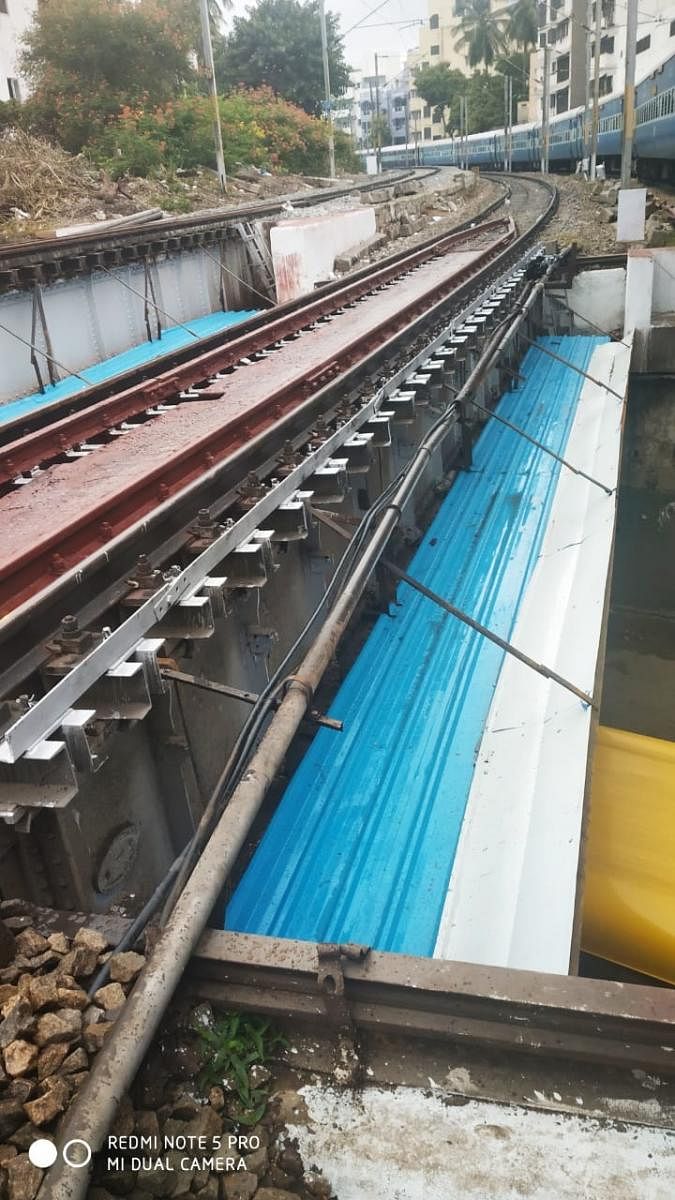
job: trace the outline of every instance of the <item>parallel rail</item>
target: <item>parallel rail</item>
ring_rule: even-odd
[[[94,384],[70,397],[41,406],[32,412],[0,425],[0,448],[12,442],[70,415],[91,407],[98,401],[143,384],[164,372],[174,370],[187,363],[194,357],[196,350],[203,354],[229,345],[233,342],[269,328],[271,312],[266,309],[229,331],[213,334],[163,356],[148,364],[133,368],[110,380]],[[372,278],[373,270],[401,264],[410,254],[410,250],[402,250],[379,261],[376,268],[369,264],[350,273],[349,277],[325,284],[313,291],[312,301],[331,303],[331,298],[341,292],[346,283],[353,285]],[[435,246],[441,237],[464,233],[488,220],[503,204],[508,195],[508,189],[502,184],[503,193],[472,217],[454,226],[449,234],[431,237],[414,249],[420,251]],[[307,309],[308,297],[304,295],[294,300],[273,308],[274,318],[292,320],[293,316]],[[263,348],[270,343],[263,337],[260,343]],[[328,306],[324,312],[334,311]]]
[[[369,191],[413,178],[425,178],[438,173],[438,168],[426,168],[419,171],[409,171],[338,188],[319,189],[298,195],[283,195],[274,200],[257,202],[232,208],[217,208],[193,214],[167,216],[157,221],[122,228],[97,230],[61,238],[46,238],[32,241],[0,244],[0,291],[50,282],[55,278],[85,274],[101,266],[112,266],[144,259],[149,254],[183,250],[210,244],[221,239],[228,226],[233,223],[275,216],[289,200],[295,207],[304,208],[365,190]]]
[[[81,624],[94,624],[129,591],[126,580],[139,553],[151,553],[153,564],[174,561],[189,536],[189,526],[199,509],[207,506],[216,520],[237,500],[236,482],[254,467],[261,479],[275,472],[278,452],[287,438],[301,445],[303,428],[309,428],[319,411],[329,414],[337,396],[353,389],[362,375],[357,365],[318,389],[295,410],[287,421],[279,420],[266,434],[255,439],[224,464],[210,468],[178,494],[155,505],[154,509],[71,570],[66,570],[38,596],[13,610],[0,626],[0,692],[11,696],[49,654],[44,645],[66,611],[79,613]],[[437,303],[428,315],[419,318],[361,364],[366,372],[375,370],[382,357],[394,353],[406,336],[415,340],[430,321],[444,322],[467,305],[483,277],[495,278],[519,257],[554,210],[557,199],[556,191],[548,184],[549,204],[533,227],[499,255],[478,280],[472,279],[458,287],[450,299]],[[114,631],[114,636],[91,656],[100,662],[93,675],[106,671],[110,652],[124,657],[143,633],[138,624],[141,612]],[[195,584],[179,577],[167,596],[158,601],[158,613],[144,628],[149,628],[171,605],[179,603],[185,589]],[[434,352],[432,344],[409,364],[407,371],[418,369],[423,358]],[[401,386],[393,376],[389,388]],[[357,422],[368,418],[363,411]]]

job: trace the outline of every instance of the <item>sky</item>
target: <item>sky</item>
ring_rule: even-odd
[[[417,46],[419,26],[415,26],[413,22],[427,17],[427,0],[375,0],[326,0],[326,8],[339,16],[341,31],[347,35],[345,41],[346,52],[345,56],[350,66],[374,73],[374,52],[381,56],[379,67],[381,74],[394,75],[404,62],[407,49]],[[232,12],[225,15],[225,29],[229,25],[232,15],[244,15],[247,9],[253,6],[252,0],[233,0]],[[358,22],[358,27],[347,33]],[[378,12],[373,12],[381,4]]]

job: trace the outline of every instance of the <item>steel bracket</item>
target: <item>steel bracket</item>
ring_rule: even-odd
[[[358,1082],[362,1069],[357,1031],[346,996],[342,959],[360,962],[370,953],[370,947],[353,944],[319,943],[317,947],[317,983],[324,1002],[326,1017],[335,1030],[336,1036],[335,1064],[333,1073],[336,1082],[344,1086],[352,1086]]]

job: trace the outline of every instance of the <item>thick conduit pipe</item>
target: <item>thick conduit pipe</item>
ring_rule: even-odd
[[[66,1118],[57,1140],[59,1148],[72,1139],[82,1139],[91,1146],[93,1154],[102,1148],[121,1099],[131,1085],[156,1032],[168,1002],[180,980],[270,786],[280,768],[301,721],[383,551],[431,457],[447,435],[456,404],[468,399],[498,354],[531,310],[537,296],[541,294],[553,262],[543,278],[536,283],[506,334],[498,329],[443,420],[429,431],[412,458],[405,476],[386,509],[359,563],[297,671],[289,688],[203,851],[147,963]],[[46,1175],[38,1194],[40,1200],[81,1200],[87,1193],[91,1171],[68,1166],[61,1156]]]

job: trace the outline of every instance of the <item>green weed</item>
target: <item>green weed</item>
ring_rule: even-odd
[[[277,1052],[287,1046],[287,1038],[271,1029],[269,1022],[255,1016],[238,1013],[228,1013],[220,1017],[211,1028],[195,1023],[192,1028],[200,1040],[204,1066],[198,1078],[198,1085],[205,1093],[211,1086],[222,1086],[224,1079],[230,1082],[238,1100],[236,1118],[242,1125],[256,1125],[265,1112],[268,1099],[268,1088],[263,1085],[252,1085],[249,1070],[255,1065],[264,1065]]]

